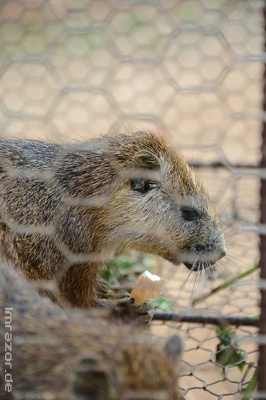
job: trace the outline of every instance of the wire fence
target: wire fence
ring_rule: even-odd
[[[161,0],[155,1],[83,0],[62,2],[55,0],[3,0],[0,5],[0,125],[3,136],[36,139],[59,143],[81,141],[104,133],[151,129],[169,138],[176,147],[181,150],[202,179],[219,211],[222,224],[226,227],[227,256],[219,262],[215,271],[204,275],[204,279],[197,274],[191,274],[182,266],[177,267],[161,259],[149,258],[149,267],[167,280],[165,295],[173,304],[156,313],[150,330],[160,336],[168,336],[179,330],[184,338],[185,347],[180,369],[179,385],[185,400],[240,399],[266,398],[265,375],[265,284],[264,227],[265,221],[264,198],[265,139],[260,132],[263,121],[265,134],[265,102],[262,110],[265,83],[264,66],[266,59],[264,45],[265,35],[264,0]],[[23,224],[15,214],[6,222],[19,230]],[[253,393],[259,354],[258,343],[260,348],[258,387],[262,394]],[[260,281],[258,268],[259,258],[263,267]],[[39,221],[37,228],[44,229]],[[263,295],[260,304],[260,287]],[[262,218],[259,224],[260,206]],[[26,229],[34,229],[31,223]]]

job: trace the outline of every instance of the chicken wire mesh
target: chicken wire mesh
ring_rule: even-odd
[[[142,1],[104,1],[10,0],[0,2],[0,119],[1,131],[4,136],[30,138],[61,142],[83,140],[104,133],[142,129],[152,129],[170,138],[173,144],[182,151],[201,176],[214,203],[218,204],[222,222],[226,228],[227,257],[219,262],[213,274],[191,274],[182,266],[176,267],[163,260],[149,259],[152,269],[167,280],[165,296],[171,299],[176,319],[171,321],[159,316],[154,319],[151,330],[161,336],[167,336],[178,330],[183,333],[185,346],[180,372],[179,385],[185,399],[230,399],[255,398],[241,393],[250,390],[258,357],[258,340],[256,324],[253,320],[259,315],[258,244],[259,194],[260,176],[258,168],[260,158],[262,111],[262,78],[265,59],[263,13],[264,2],[260,0]],[[15,226],[18,221],[8,220],[9,224]],[[231,328],[226,327],[225,321],[231,321]]]

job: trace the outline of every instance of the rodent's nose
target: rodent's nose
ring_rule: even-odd
[[[224,258],[222,257],[226,256],[226,251],[224,248],[220,253],[220,258]]]

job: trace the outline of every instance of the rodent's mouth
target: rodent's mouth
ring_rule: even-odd
[[[180,254],[176,257],[168,258],[168,262],[169,261],[175,265],[179,265],[182,263],[190,270],[194,272],[195,271],[199,271],[204,270],[210,267],[216,263],[213,261],[193,261],[191,262],[187,261],[183,261],[180,256]]]
[[[200,271],[208,268],[215,264],[215,262],[196,262],[192,263],[188,262],[183,262],[183,263],[189,270],[194,271]]]

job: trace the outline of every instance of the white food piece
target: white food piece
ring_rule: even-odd
[[[145,271],[139,278],[136,285],[133,289],[130,295],[131,298],[134,298],[134,305],[138,306],[143,304],[147,298],[151,299],[155,299],[156,298],[160,295],[163,284],[164,286],[165,280],[160,278],[159,276],[151,274],[149,271]]]

